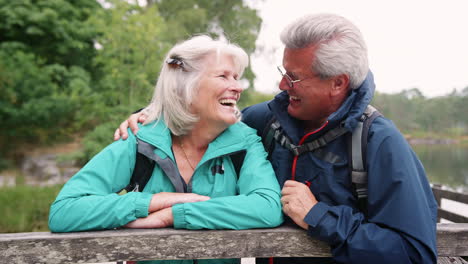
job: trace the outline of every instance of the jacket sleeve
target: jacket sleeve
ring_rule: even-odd
[[[94,157],[76,174],[65,184],[55,201],[51,206],[49,217],[49,227],[52,232],[67,232],[89,230],[109,229],[122,226],[138,218],[148,216],[148,208],[152,195],[148,193],[132,192],[125,195],[119,195],[115,193],[124,187],[129,183],[135,162],[136,144],[133,134],[129,133],[130,137],[125,141],[121,140],[113,143],[104,149]]]
[[[324,241],[331,245],[333,258],[340,263],[436,263],[437,259],[436,244],[436,222],[437,206],[428,182],[422,165],[404,138],[394,127],[382,126],[374,123],[372,127],[378,130],[369,137],[370,141],[367,149],[368,179],[368,219],[363,214],[346,205],[331,206],[323,202],[316,204],[304,219],[309,225],[308,233],[312,236]]]
[[[237,185],[239,195],[214,198],[207,201],[195,203],[178,204],[173,206],[174,224],[174,228],[199,229],[235,229],[262,228],[275,227],[281,224],[283,220],[280,198],[280,188],[270,163],[266,158],[266,153],[258,137],[252,129],[252,133],[245,139],[245,145],[248,147]],[[235,171],[232,167],[230,171]]]

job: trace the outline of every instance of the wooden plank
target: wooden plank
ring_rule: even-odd
[[[438,252],[439,256],[468,256],[468,223],[456,224],[441,224],[441,223],[437,225],[437,244]]]
[[[451,221],[455,223],[468,223],[468,217],[463,216],[440,208],[438,210],[438,217],[441,218]]]
[[[319,257],[330,256],[330,248],[324,243],[310,238],[305,231],[297,227],[289,226],[284,226],[274,229],[258,229],[237,231],[223,230],[208,230],[198,231],[167,229],[128,229],[104,231],[55,234],[47,232],[7,234],[0,234],[0,258],[3,263],[75,263],[106,262],[122,260],[182,259],[261,257]],[[438,224],[438,250],[440,257],[468,256],[468,224]]]
[[[466,193],[455,192],[447,190],[443,190],[440,186],[433,186],[432,189],[435,197],[438,201],[440,207],[440,198],[443,198],[462,203],[468,204],[468,194]]]
[[[438,264],[468,264],[468,262],[463,259],[460,257],[439,257],[437,261]]]
[[[134,230],[127,229],[107,231],[71,233],[60,234],[42,233],[28,233],[0,235],[0,245],[1,259],[7,263],[69,263],[104,262],[122,260],[188,259],[258,257],[268,257],[275,256],[288,257],[295,256],[299,257],[312,256],[321,257],[330,255],[330,249],[326,244],[308,237],[305,231],[295,227],[286,226],[276,229],[258,229],[237,231],[217,230],[209,230],[197,231],[168,229]]]
[[[441,198],[442,200],[441,193],[439,191],[440,188],[441,190],[441,185],[434,185],[432,188],[433,194],[438,206],[439,210],[440,210],[441,206]],[[441,220],[440,214],[438,212],[437,219],[438,224]]]

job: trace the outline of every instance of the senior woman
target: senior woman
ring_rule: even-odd
[[[237,46],[203,36],[197,36],[177,45],[170,50],[163,64],[151,103],[144,110],[148,117],[135,137],[131,132],[129,139],[114,142],[99,153],[66,183],[51,207],[48,226],[52,232],[64,232],[107,229],[119,227],[136,228],[159,228],[171,226],[188,229],[242,229],[275,227],[282,223],[280,189],[271,166],[259,138],[254,130],[240,122],[240,113],[236,106],[242,91],[238,81],[248,63],[247,54]],[[173,169],[171,173],[157,163],[147,184],[141,192],[129,192],[123,195],[116,194],[129,183],[136,161],[137,141],[153,145],[153,155]],[[246,152],[239,177],[237,176],[231,157],[242,150]],[[199,260],[198,263],[237,263],[239,260]],[[174,263],[193,263],[186,260]]]

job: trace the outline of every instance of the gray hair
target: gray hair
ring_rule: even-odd
[[[168,53],[163,64],[155,89],[153,97],[150,104],[144,109],[144,113],[148,116],[144,124],[147,124],[155,120],[164,121],[166,125],[174,135],[183,135],[190,131],[199,118],[191,112],[191,104],[196,96],[199,81],[201,78],[206,65],[205,59],[207,55],[215,53],[218,58],[222,54],[226,54],[232,57],[237,73],[241,76],[245,68],[248,64],[248,56],[245,51],[236,45],[222,40],[214,40],[207,36],[203,35],[193,37],[173,47]]]
[[[281,32],[281,41],[285,44],[286,48],[293,49],[305,48],[310,45],[318,45],[318,46],[312,66],[312,70],[324,79],[343,74],[347,74],[350,79],[350,88],[354,89],[359,87],[365,79],[368,72],[368,65],[367,48],[361,33],[359,29],[352,23],[348,20],[340,16],[332,14],[315,14],[301,17],[290,24]]]

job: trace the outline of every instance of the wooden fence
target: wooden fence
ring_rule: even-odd
[[[468,205],[468,193],[460,193],[442,189],[442,186],[438,185],[434,185],[432,188],[434,195],[435,199],[436,199],[439,206],[438,213],[438,219],[445,219],[457,223],[468,223],[468,217],[458,214],[451,212],[441,208],[442,199],[446,199],[462,203]]]
[[[0,234],[0,263],[46,263],[50,264],[59,263],[88,263],[111,262],[126,260],[185,259],[269,257],[319,257],[330,256],[330,249],[326,244],[308,236],[304,230],[294,226],[283,226],[275,229],[257,229],[237,231],[225,230],[205,230],[201,231],[177,230],[169,228],[144,230],[140,229],[126,229],[102,231],[54,234],[47,232]],[[468,256],[468,223],[445,224],[439,223],[437,227],[437,243],[439,258],[437,263],[468,263],[459,256]],[[467,195],[448,192],[437,186],[433,190],[439,205],[442,198],[468,203]],[[466,217],[453,214],[442,209],[438,212],[442,218],[457,222],[468,222]]]

